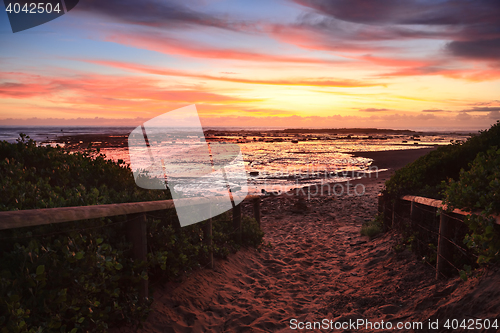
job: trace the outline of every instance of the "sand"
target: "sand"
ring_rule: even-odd
[[[262,201],[262,227],[265,232],[265,245],[260,250],[244,249],[224,260],[217,260],[214,270],[205,269],[196,271],[184,277],[182,282],[171,282],[154,286],[152,312],[140,332],[289,332],[293,326],[292,318],[300,322],[330,320],[336,322],[362,319],[374,322],[393,322],[422,321],[427,328],[428,319],[465,318],[493,318],[499,306],[498,274],[490,274],[488,278],[476,278],[464,283],[458,278],[435,281],[434,270],[408,250],[397,253],[393,248],[401,239],[396,232],[389,232],[371,240],[359,234],[362,223],[373,218],[377,210],[377,196],[393,169],[412,161],[425,151],[404,151],[392,152],[360,153],[364,156],[375,158],[374,164],[391,169],[375,178],[358,181],[364,185],[366,191],[363,195],[317,196],[310,198],[298,211],[297,198],[285,195],[265,197]],[[120,327],[114,332],[131,332],[136,330]],[[315,331],[327,332],[340,330],[323,329]],[[385,330],[362,330],[366,332],[382,332]],[[243,211],[250,213],[250,206],[245,206]]]
[[[425,155],[431,151],[435,150],[437,148],[422,148],[418,149],[399,150],[360,152],[352,153],[353,155],[361,157],[370,158],[374,160],[372,165],[376,166],[380,169],[384,169],[388,168],[392,171],[396,170],[414,161],[420,157]]]

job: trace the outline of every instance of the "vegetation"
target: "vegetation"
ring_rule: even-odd
[[[137,286],[140,279],[150,278],[164,281],[181,278],[188,271],[202,267],[209,249],[202,241],[202,230],[199,223],[181,229],[173,210],[148,215],[148,263],[132,261],[130,244],[126,240],[125,217],[107,218],[0,231],[0,332],[69,332],[106,331],[109,325],[120,324],[136,325],[147,316],[150,304],[139,300]],[[0,141],[0,187],[2,192],[0,210],[12,210],[169,199],[168,191],[146,190],[136,187],[130,168],[123,164],[107,160],[98,150],[88,150],[82,153],[71,153],[60,148],[41,147],[23,134],[15,145]],[[224,257],[240,248],[232,235],[231,215],[227,213],[213,219],[213,249],[215,257]],[[261,246],[263,235],[255,220],[243,217],[243,246]]]
[[[383,222],[384,220],[383,213],[380,213],[376,215],[374,219],[367,222],[363,224],[360,231],[361,235],[366,236],[372,239],[381,233],[382,233],[383,229]]]
[[[478,264],[487,263],[499,257],[500,249],[500,230],[493,216],[500,214],[500,149],[493,147],[486,152],[479,153],[471,165],[469,171],[461,170],[459,179],[457,181],[450,179],[444,192],[446,196],[444,202],[449,206],[448,209],[459,208],[474,214],[465,217],[464,222],[468,225],[470,232],[464,239],[464,243],[478,255]]]
[[[500,147],[500,123],[497,123],[488,130],[480,132],[480,134],[470,138],[464,143],[456,143],[441,147],[418,159],[414,162],[396,171],[389,181],[386,182],[386,188],[383,194],[389,199],[393,199],[402,195],[408,194],[417,195],[438,199],[444,199],[443,192],[447,184],[442,182],[451,178],[457,180],[462,169],[469,170],[469,165],[476,157],[478,153],[487,151],[490,147],[495,146]]]
[[[443,200],[450,210],[456,208],[474,213],[464,219],[469,231],[463,242],[478,256],[477,263],[482,264],[498,259],[500,252],[500,237],[499,227],[491,216],[500,214],[500,149],[500,122],[496,122],[489,130],[483,131],[478,135],[472,137],[462,144],[454,144],[438,148],[396,172],[386,184],[384,194],[389,201],[405,194],[419,195]],[[462,274],[466,274],[467,268],[470,272],[470,266],[466,266],[466,270]]]
[[[15,210],[72,206],[79,206],[126,202],[167,199],[171,198],[168,191],[157,191],[145,190],[136,186],[131,170],[128,166],[108,160],[97,150],[88,149],[84,152],[72,153],[61,148],[43,147],[37,147],[36,142],[22,134],[16,145],[4,141],[0,142],[0,171],[3,176],[0,180],[2,195],[0,203],[0,210]]]

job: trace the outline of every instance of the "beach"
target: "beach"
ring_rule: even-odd
[[[443,0],[382,1],[310,0],[260,1],[197,0],[89,1],[70,0],[29,2],[4,0],[5,15],[0,28],[0,187],[0,332],[140,333],[353,332],[500,332],[500,18],[500,1]]]
[[[298,197],[289,195],[269,196],[262,198],[262,228],[265,232],[264,245],[260,250],[244,249],[224,260],[217,260],[213,270],[202,269],[185,276],[182,282],[170,282],[154,285],[152,312],[140,332],[289,332],[298,323],[321,321],[327,319],[336,322],[363,320],[391,322],[419,322],[446,312],[450,306],[446,301],[456,292],[474,285],[474,279],[460,285],[458,278],[437,281],[433,278],[436,272],[408,250],[397,252],[393,250],[402,238],[392,230],[373,239],[360,235],[361,225],[374,217],[377,212],[377,195],[392,172],[403,163],[409,163],[425,151],[361,153],[374,159],[374,163],[389,167],[388,172],[379,172],[378,177],[358,180],[352,184],[364,184],[365,192],[361,195],[352,194],[313,196],[298,205]],[[251,207],[245,204],[243,212],[250,215]],[[321,332],[336,331],[328,328]]]
[[[359,151],[367,145],[350,151],[339,151],[353,161],[362,158],[367,169],[358,169],[362,176],[357,178],[350,173],[346,178],[321,178],[327,174],[315,174],[315,184],[305,184],[280,193],[272,191],[261,198],[261,227],[265,233],[263,246],[257,250],[245,248],[223,260],[216,260],[214,269],[200,269],[184,273],[180,281],[155,281],[149,284],[153,301],[151,313],[141,328],[113,327],[110,332],[287,332],[299,330],[328,332],[361,330],[369,332],[393,331],[380,323],[417,325],[417,329],[399,329],[399,331],[424,331],[431,320],[447,320],[458,313],[485,318],[495,318],[500,303],[496,286],[500,283],[500,278],[490,272],[487,279],[474,277],[463,283],[458,277],[435,281],[435,270],[405,246],[402,236],[393,230],[370,239],[360,234],[361,225],[372,220],[377,213],[378,194],[384,189],[384,184],[396,170],[437,148],[435,147],[383,150],[376,144],[376,151]],[[92,142],[94,147],[106,149],[126,149],[126,136],[117,132],[110,141],[109,136],[79,135],[63,139],[71,150],[79,150]],[[244,202],[242,209],[244,215],[253,215],[251,202]],[[334,326],[356,322],[356,327]],[[319,151],[308,156],[321,155]]]
[[[457,138],[454,133],[444,134],[386,130],[365,129],[357,131],[353,129],[307,130],[268,131],[264,130],[240,131],[232,131],[228,129],[221,129],[216,131],[210,130],[205,131],[206,141],[210,144],[217,142],[237,144],[241,151],[245,167],[250,176],[247,178],[249,194],[260,194],[262,190],[270,192],[277,191],[287,191],[293,188],[312,186],[319,186],[323,183],[341,182],[358,178],[351,172],[389,169],[395,169],[401,167],[432,149],[444,145]],[[66,129],[42,144],[60,145],[72,151],[83,151],[90,146],[94,149],[98,149],[108,158],[130,164],[130,157],[128,147],[128,136],[131,130],[124,128],[109,130],[108,128],[80,129]],[[203,185],[199,187],[182,189],[187,196],[205,196]],[[145,168],[149,167],[150,160],[146,158],[139,167]],[[164,137],[164,145],[173,144]],[[184,149],[181,143],[176,149]],[[41,132],[35,132],[37,136],[41,136]],[[211,179],[205,185],[210,186]]]

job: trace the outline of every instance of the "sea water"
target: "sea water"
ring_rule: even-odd
[[[387,135],[381,134],[373,137],[352,135],[349,139],[346,134],[336,136],[325,134],[314,135],[305,132],[280,136],[281,142],[275,141],[277,136],[254,135],[246,133],[244,137],[233,134],[217,138],[218,142],[226,140],[238,144],[241,150],[248,177],[248,189],[250,194],[275,191],[286,191],[293,188],[355,179],[361,176],[376,177],[384,169],[379,169],[372,159],[355,156],[355,152],[418,149],[450,144],[450,141],[464,140],[469,136],[465,134],[449,134],[443,133],[419,136],[418,141],[408,135]],[[0,140],[15,142],[19,137],[19,133],[25,133],[35,140],[47,144],[56,145],[56,141],[63,136],[85,134],[94,134],[121,135],[130,133],[134,128],[120,127],[0,127]],[[116,161],[121,160],[130,163],[128,148],[104,148],[100,150],[106,157]],[[184,188],[179,184],[176,190],[185,192],[187,197],[204,195],[207,184],[200,183],[193,188]],[[224,132],[226,129],[217,128],[218,132]],[[208,136],[207,141],[213,139]]]

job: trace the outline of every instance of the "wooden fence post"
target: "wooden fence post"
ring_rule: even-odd
[[[415,202],[413,201],[411,201],[410,212],[410,222],[413,226],[414,218],[415,220],[416,211]]]
[[[446,238],[450,239],[452,236],[452,229],[449,217],[443,212],[441,212],[440,219],[439,233],[437,255],[436,275],[436,279],[438,279],[441,273],[446,275],[451,265],[447,262],[452,260],[453,254],[453,250],[452,245]]]
[[[242,226],[241,209],[241,205],[236,205],[233,209],[233,229],[236,234],[236,236],[237,242],[241,244],[242,236]]]
[[[203,223],[203,242],[209,249],[207,261],[206,263],[210,269],[214,269],[214,260],[212,248],[212,218],[210,218]]]
[[[379,214],[383,214],[383,222],[382,229],[383,227],[383,232],[385,232],[389,229],[388,216],[387,207],[387,203],[382,193],[379,193],[378,196],[378,212]]]
[[[132,214],[127,216],[128,221],[127,224],[127,235],[129,240],[132,244],[132,258],[136,261],[147,261],[147,227],[146,223],[147,219],[145,213],[140,213],[138,214]],[[148,280],[141,279],[139,287],[139,296],[142,301],[148,298]]]
[[[378,201],[378,213],[383,213],[384,211],[384,197],[382,193],[379,193],[377,197]]]
[[[253,205],[254,217],[258,223],[260,229],[261,225],[261,220],[260,203],[261,198],[255,198],[257,199],[253,199]]]
[[[392,209],[392,229],[395,229],[397,224],[396,219],[396,207],[397,207],[396,203],[398,199],[396,197],[393,202]]]

